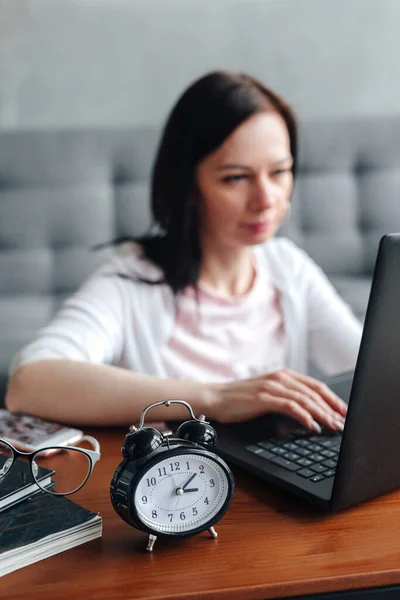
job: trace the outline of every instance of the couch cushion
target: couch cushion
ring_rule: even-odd
[[[282,229],[282,233],[292,238],[312,256],[329,275],[366,276],[371,278],[380,237],[386,233],[400,231],[400,203],[398,199],[400,188],[400,118],[372,118],[336,121],[309,121],[300,126],[299,157],[299,171],[293,197],[293,211],[289,222]]]

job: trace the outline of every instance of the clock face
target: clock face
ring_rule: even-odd
[[[206,530],[207,524],[214,520],[223,508],[232,491],[232,487],[226,472],[217,461],[205,455],[187,453],[177,454],[161,460],[147,470],[142,476],[136,488],[134,496],[134,505],[140,519],[147,527],[162,533],[189,533],[202,527]]]

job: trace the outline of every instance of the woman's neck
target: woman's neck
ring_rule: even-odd
[[[221,251],[211,250],[203,251],[203,255],[202,264],[200,270],[199,283],[217,292],[221,295],[229,297],[242,295],[246,293],[251,289],[255,276],[255,269],[253,261],[253,253],[251,247],[245,247],[234,251]]]

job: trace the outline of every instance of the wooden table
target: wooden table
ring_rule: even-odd
[[[191,538],[172,540],[158,538],[153,554],[145,551],[147,536],[124,523],[114,512],[109,499],[109,485],[114,469],[120,461],[120,448],[125,430],[88,430],[101,441],[102,456],[85,488],[71,498],[90,509],[100,512],[103,518],[103,537],[0,578],[0,598],[10,600],[131,599],[162,600],[198,600],[202,599],[247,600],[278,598],[388,585],[400,583],[400,491],[336,515],[328,515],[238,469],[234,469],[237,487],[234,501],[229,511],[216,526],[219,538],[211,539],[207,532]]]

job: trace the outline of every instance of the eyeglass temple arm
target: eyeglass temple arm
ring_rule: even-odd
[[[94,449],[95,450],[90,450],[85,448],[85,452],[89,453],[94,463],[98,461],[99,459],[101,454],[100,449],[100,445],[97,439],[93,437],[88,435],[84,435],[81,439],[80,437],[79,443],[83,441],[87,441],[89,442],[93,445]]]
[[[80,438],[79,442],[86,441],[88,441],[92,444],[94,448],[94,452],[101,454],[100,453],[100,445],[97,439],[93,437],[88,435],[85,435],[81,438]]]

